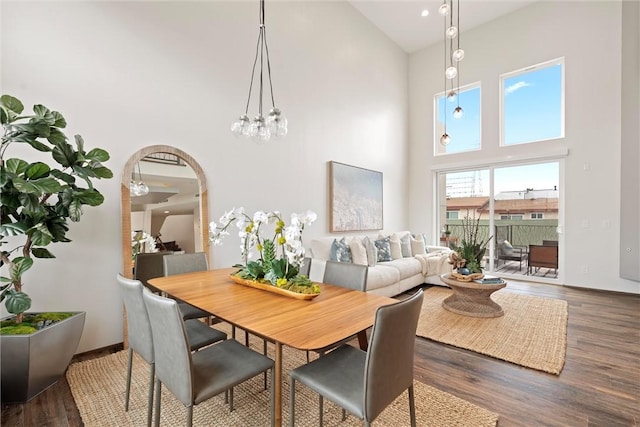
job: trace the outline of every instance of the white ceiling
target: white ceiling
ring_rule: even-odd
[[[349,0],[350,4],[408,53],[412,53],[443,40],[443,17],[438,14],[438,8],[444,2],[440,0]],[[464,32],[470,29],[512,12],[527,5],[540,0],[460,0],[460,28],[462,32],[462,40],[464,40]],[[425,8],[431,13],[426,17],[422,17],[421,13]],[[454,5],[455,8],[459,1],[455,0]]]

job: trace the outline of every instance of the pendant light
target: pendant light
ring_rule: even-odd
[[[459,2],[459,0],[457,0],[455,10],[453,0],[444,0],[438,11],[440,15],[444,17],[443,43],[445,76],[444,81],[444,87],[447,101],[450,102],[457,102],[457,106],[453,111],[453,117],[457,119],[461,118],[464,112],[460,104],[459,84],[460,74],[460,62],[464,57],[464,50],[460,48]],[[447,145],[451,142],[451,138],[447,131],[447,102],[444,101],[444,131],[440,139],[441,145]],[[457,45],[454,51],[454,39],[456,39]],[[454,15],[456,15],[456,25],[454,25]],[[454,81],[457,83],[454,89]]]
[[[143,182],[140,170],[139,161],[137,164],[139,181],[137,183],[135,180],[135,167],[132,175],[132,179],[130,183],[130,194],[133,196],[143,196],[148,194],[150,190],[148,186]]]
[[[265,0],[260,0],[259,27],[259,32],[248,95],[245,111],[231,126],[231,130],[235,136],[244,136],[248,137],[257,143],[263,143],[269,141],[272,137],[276,138],[286,136],[288,129],[288,122],[278,107],[276,107],[273,92],[269,54],[266,37],[265,14]],[[259,84],[258,105],[258,114],[251,120],[248,114],[256,68],[259,63],[258,86]],[[263,85],[265,62],[271,100],[271,109],[266,119],[263,114]]]

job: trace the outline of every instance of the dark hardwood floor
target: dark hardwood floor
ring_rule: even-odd
[[[550,285],[509,281],[509,289],[520,293],[562,299],[569,302],[568,339],[567,355],[564,368],[559,376],[521,367],[472,352],[441,344],[421,338],[416,338],[415,375],[416,379],[500,414],[499,426],[583,426],[587,427],[640,426],[640,296]],[[27,404],[3,405],[1,414],[2,426],[82,426],[81,421],[66,380],[62,380]],[[113,350],[103,350],[80,358],[100,356]]]

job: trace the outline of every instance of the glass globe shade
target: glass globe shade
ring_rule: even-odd
[[[457,98],[457,92],[453,90],[451,90],[447,95],[447,100],[450,102],[455,102],[455,101]]]
[[[456,37],[458,33],[458,31],[457,27],[453,26],[450,27],[446,29],[446,36],[448,39],[452,39]]]
[[[461,61],[464,57],[465,53],[463,49],[458,49],[454,51],[452,55],[453,60],[457,61],[457,62]]]
[[[451,141],[451,139],[449,135],[445,132],[441,137],[440,140],[440,144],[445,146],[449,144]]]
[[[242,135],[247,131],[248,131],[249,122],[249,118],[245,115],[241,115],[231,126],[231,130],[234,135],[234,136],[238,137]]]
[[[445,74],[448,79],[452,79],[456,77],[457,75],[457,68],[453,66],[451,66],[446,69]]]
[[[138,192],[140,196],[147,195],[149,192],[150,191],[148,186],[144,183],[141,180],[138,184]]]
[[[439,7],[438,12],[441,16],[448,16],[450,9],[449,4],[445,3],[444,3]]]
[[[130,185],[130,194],[134,196],[139,196],[139,188],[137,183],[133,180],[131,180]]]
[[[459,106],[458,106],[454,109],[453,113],[453,117],[457,119],[461,118],[463,115],[463,109]]]

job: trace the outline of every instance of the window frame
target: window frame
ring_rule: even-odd
[[[565,99],[566,94],[565,65],[565,57],[560,57],[517,70],[501,74],[499,77],[499,133],[499,147],[511,147],[534,143],[564,139],[565,137],[565,129],[566,113],[565,108],[566,104]],[[536,71],[557,65],[561,65],[560,114],[560,135],[556,137],[542,139],[538,139],[511,144],[505,144],[505,128],[506,124],[505,115],[505,102],[504,83],[506,79]]]

